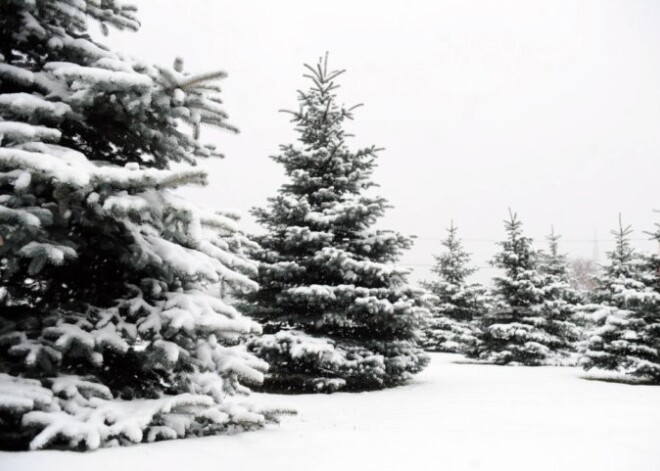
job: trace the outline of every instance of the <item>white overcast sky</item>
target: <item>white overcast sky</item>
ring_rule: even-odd
[[[171,63],[176,56],[183,56],[187,71],[201,72],[219,68],[230,74],[224,83],[224,99],[233,124],[242,129],[240,136],[210,132],[202,136],[217,143],[228,158],[209,163],[210,186],[185,193],[200,203],[242,211],[246,230],[258,230],[247,210],[265,203],[283,181],[283,170],[267,157],[295,137],[287,116],[277,110],[296,107],[296,90],[305,86],[302,63],[313,63],[327,50],[333,66],[347,69],[339,94],[345,104],[365,103],[349,126],[352,146],[375,144],[384,147],[375,176],[381,192],[394,206],[379,225],[419,236],[415,247],[401,261],[415,268],[415,279],[425,276],[451,218],[458,225],[477,266],[484,266],[496,250],[493,240],[501,239],[508,206],[518,212],[529,235],[540,245],[551,224],[564,236],[563,250],[574,256],[592,257],[594,236],[600,238],[601,261],[619,212],[641,240],[660,218],[653,210],[660,207],[660,0],[515,0],[353,1],[144,0],[137,2],[143,27],[139,33],[113,33],[105,41],[130,54],[155,63]],[[637,247],[656,251],[656,243],[638,240]]]

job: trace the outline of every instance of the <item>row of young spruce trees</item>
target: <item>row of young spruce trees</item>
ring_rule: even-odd
[[[521,222],[515,214],[510,214],[510,219],[505,221],[506,239],[500,243],[501,249],[492,262],[503,274],[494,278],[491,291],[466,280],[474,271],[469,267],[469,255],[463,249],[455,227],[451,226],[443,243],[446,250],[438,259],[433,271],[437,276],[437,280],[423,284],[436,297],[431,324],[424,332],[423,341],[428,350],[461,353],[473,358],[497,364],[548,365],[572,365],[579,363],[586,369],[596,368],[616,371],[632,380],[660,383],[660,258],[655,254],[649,255],[636,252],[631,245],[631,226],[623,227],[620,218],[618,230],[613,231],[615,249],[608,253],[608,262],[595,280],[596,288],[590,291],[576,289],[567,258],[559,250],[559,236],[553,232],[547,237],[548,251],[533,250],[531,239],[523,235]],[[660,240],[660,225],[653,237]]]
[[[347,146],[344,125],[354,110],[340,105],[335,94],[340,71],[328,70],[327,59],[306,70],[311,89],[299,93],[299,110],[290,113],[299,137],[295,145],[285,145],[273,159],[284,167],[289,182],[254,215],[267,231],[262,236],[246,237],[233,213],[200,209],[176,195],[180,186],[206,184],[207,175],[194,166],[203,158],[222,157],[215,147],[198,140],[203,124],[236,133],[222,106],[218,84],[224,72],[190,75],[178,59],[172,67],[155,66],[113,51],[94,39],[87,28],[94,22],[102,29],[137,30],[136,8],[115,0],[4,0],[0,8],[0,448],[13,449],[52,447],[86,449],[261,427],[288,412],[261,408],[248,401],[249,388],[289,392],[319,392],[372,390],[404,383],[429,363],[425,350],[461,352],[487,362],[535,365],[573,362],[581,351],[585,366],[617,370],[660,382],[660,288],[657,257],[641,257],[630,248],[628,227],[617,232],[617,246],[594,294],[571,290],[567,265],[553,234],[547,255],[534,251],[513,214],[494,264],[504,271],[491,290],[469,282],[469,260],[452,225],[436,268],[437,279],[418,289],[407,282],[407,271],[395,263],[412,241],[399,233],[372,228],[388,207],[385,198],[369,196],[378,148],[353,150]]]

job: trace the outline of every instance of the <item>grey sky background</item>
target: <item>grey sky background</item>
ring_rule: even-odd
[[[340,98],[345,104],[365,103],[349,126],[354,147],[373,144],[384,147],[375,176],[382,194],[394,205],[379,226],[419,236],[415,246],[401,261],[414,269],[413,279],[425,278],[450,220],[454,220],[477,266],[485,266],[496,250],[495,242],[503,236],[502,222],[509,206],[519,213],[528,235],[541,247],[552,223],[564,239],[563,250],[573,256],[592,257],[594,236],[598,236],[602,262],[620,211],[640,239],[660,221],[658,187],[660,172],[660,2],[653,0],[523,0],[347,1],[145,0],[138,2],[143,28],[139,33],[113,33],[103,41],[127,53],[155,63],[170,64],[177,55],[183,57],[188,71],[201,72],[219,68],[230,74],[223,84],[226,109],[242,133],[236,136],[205,129],[202,137],[216,143],[228,158],[204,164],[210,173],[210,186],[184,192],[198,203],[241,210],[247,231],[259,231],[247,210],[266,203],[284,180],[282,168],[267,158],[295,137],[288,117],[277,110],[297,107],[296,90],[307,86],[302,63],[313,63],[326,51],[330,51],[330,65],[348,70],[341,80]],[[637,248],[657,251],[655,242],[638,239]],[[477,278],[487,279],[493,270],[485,269]]]

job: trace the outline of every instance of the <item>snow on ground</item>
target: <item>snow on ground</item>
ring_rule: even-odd
[[[282,424],[259,431],[235,435],[171,441],[85,453],[50,451],[0,454],[0,471],[119,470],[161,471],[194,469],[241,470],[444,470],[501,470],[622,471],[660,470],[660,387],[620,384],[581,379],[582,371],[574,368],[526,367],[507,367],[458,363],[460,356],[433,353],[431,365],[410,385],[390,390],[358,394],[339,393],[332,395],[256,396],[261,400],[277,404],[293,405],[300,411],[298,416],[284,418]]]

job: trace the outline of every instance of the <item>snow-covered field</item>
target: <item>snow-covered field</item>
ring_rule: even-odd
[[[386,391],[358,394],[286,396],[259,396],[264,401],[297,407],[299,416],[284,418],[282,424],[259,431],[236,435],[172,441],[85,453],[47,451],[23,453],[0,453],[0,470],[5,471],[74,470],[151,471],[206,469],[235,471],[246,470],[468,470],[509,470],[615,471],[660,470],[660,387],[619,384],[581,379],[581,370],[570,368],[504,367],[456,363],[461,357],[434,353],[430,367],[408,386]]]

